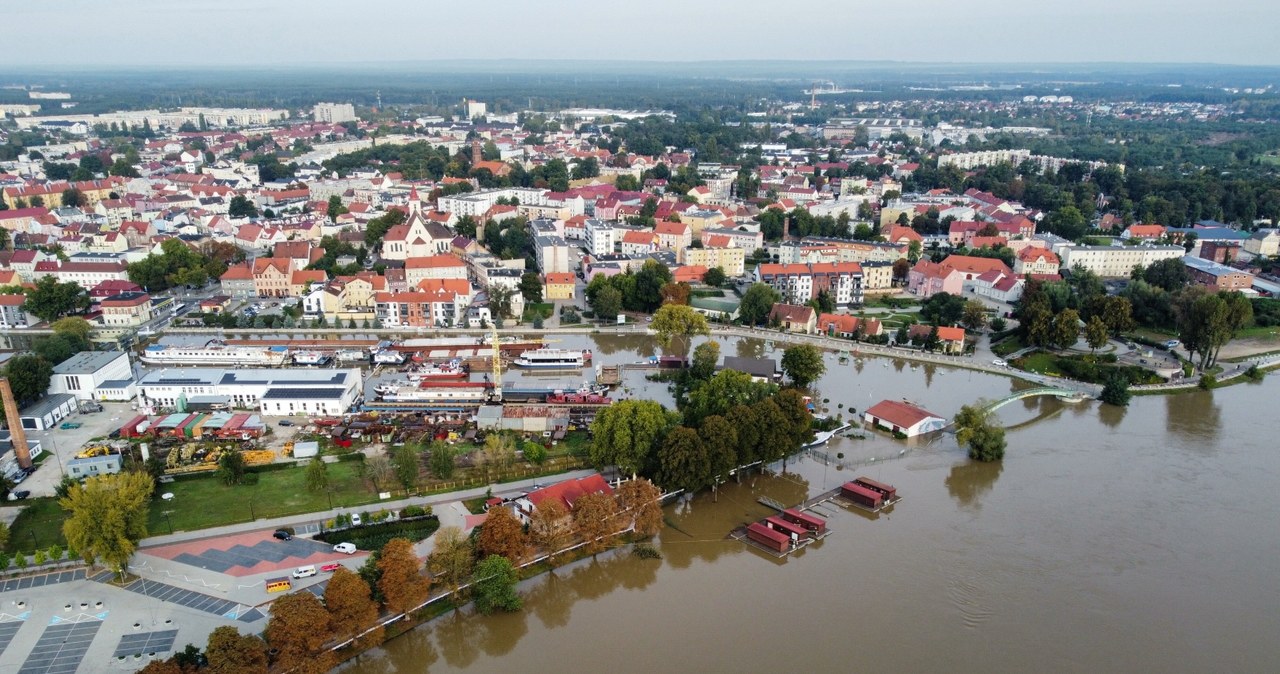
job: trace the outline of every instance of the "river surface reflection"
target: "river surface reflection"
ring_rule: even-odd
[[[834,440],[828,461],[813,455],[795,457],[769,475],[757,475],[667,507],[668,526],[658,542],[663,560],[643,560],[620,551],[580,562],[522,584],[524,612],[481,618],[464,609],[413,631],[341,668],[347,674],[472,671],[590,672],[718,671],[783,672],[890,668],[910,672],[940,671],[1273,671],[1280,658],[1280,557],[1274,553],[1280,537],[1280,463],[1272,405],[1280,393],[1280,378],[1271,375],[1265,382],[1168,397],[1136,397],[1128,410],[1040,398],[1012,403],[998,413],[1009,427],[1009,453],[1002,465],[971,464],[951,436],[902,443],[883,437]],[[1000,377],[873,358],[840,366],[832,355],[819,394],[833,415],[886,398],[910,398],[947,417],[975,397],[999,398],[1022,386]],[[765,495],[791,505],[861,474],[896,485],[906,499],[878,517],[825,505],[833,535],[780,562],[724,537],[732,527],[770,512],[756,500]],[[626,342],[598,349],[607,363],[638,356],[643,348]],[[726,343],[724,353],[769,352],[764,344]]]

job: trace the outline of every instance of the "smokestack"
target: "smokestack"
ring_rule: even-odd
[[[472,168],[482,160],[481,142],[477,139],[473,139],[472,144]]]
[[[7,378],[0,378],[0,396],[3,400],[4,411],[11,437],[14,454],[19,466],[24,469],[31,468],[32,464],[29,447],[21,421],[20,414],[9,383]]]

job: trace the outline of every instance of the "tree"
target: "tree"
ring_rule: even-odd
[[[430,580],[424,576],[412,544],[409,540],[402,538],[394,538],[382,548],[377,566],[382,576],[377,580],[377,587],[385,598],[385,603],[388,609],[396,613],[406,613],[422,604],[428,597]]]
[[[899,258],[892,263],[892,275],[894,280],[905,284],[908,278],[911,267],[911,262],[905,258]]]
[[[87,309],[90,303],[89,297],[83,287],[73,282],[61,283],[53,276],[44,276],[36,282],[35,287],[27,292],[27,297],[22,309],[44,320],[51,322],[67,314]]]
[[[559,499],[544,499],[537,507],[530,518],[529,535],[531,543],[542,550],[552,559],[569,544],[572,531],[569,525],[568,512]]]
[[[20,403],[33,402],[43,397],[48,390],[53,372],[53,366],[43,358],[36,355],[20,355],[10,358],[3,368],[4,376],[8,378],[14,396]]]
[[[621,313],[623,304],[623,299],[621,291],[616,288],[610,286],[604,288],[599,291],[591,302],[591,307],[596,316],[603,320],[609,320]]]
[[[1066,309],[1053,318],[1052,337],[1052,342],[1058,349],[1066,349],[1075,344],[1080,335],[1079,314],[1075,309]]]
[[[619,525],[617,503],[613,498],[605,494],[596,492],[582,495],[574,502],[573,520],[576,531],[585,544],[585,549],[593,555],[603,550],[622,527]]]
[[[987,315],[985,306],[980,301],[974,300],[969,300],[964,303],[960,323],[964,328],[972,332],[978,332],[987,325]]]
[[[417,453],[409,445],[403,445],[393,450],[390,459],[396,477],[403,489],[410,490],[417,484],[419,473],[419,461]]]
[[[763,283],[755,283],[745,292],[739,307],[739,316],[743,323],[749,325],[759,325],[767,318],[774,304],[781,300],[779,293],[769,286]]]
[[[499,610],[510,612],[518,611],[523,604],[515,588],[520,578],[515,568],[507,558],[491,554],[477,564],[474,571],[472,588],[476,607],[480,613],[487,615]]]
[[[512,300],[516,293],[516,290],[504,284],[491,284],[486,287],[486,293],[488,297],[490,311],[495,321],[499,321],[511,315],[513,305]]]
[[[90,346],[90,336],[92,329],[91,324],[82,317],[74,316],[67,316],[52,323],[51,327],[56,334],[74,338],[82,350],[87,350]]]
[[[961,408],[955,419],[957,441],[962,445],[967,445],[970,459],[986,462],[996,461],[1003,458],[1005,447],[1004,429],[992,423],[989,412],[978,406],[965,405]]]
[[[737,430],[723,415],[712,415],[703,419],[699,431],[710,465],[710,472],[713,487],[718,483],[726,479],[730,471],[738,466],[738,454],[739,434]]]
[[[1131,396],[1129,389],[1129,382],[1127,377],[1117,373],[1107,379],[1099,398],[1102,402],[1113,405],[1124,407],[1129,404]]]
[[[474,561],[474,550],[470,539],[458,526],[446,526],[437,531],[434,537],[434,548],[427,561],[428,568],[438,581],[443,583],[454,594],[472,572]]]
[[[722,415],[737,404],[753,404],[770,396],[777,392],[777,386],[772,383],[757,381],[745,373],[733,370],[721,370],[708,380],[690,391],[682,408],[684,423],[696,428],[705,417],[713,415]]]
[[[820,378],[825,372],[825,363],[821,352],[817,347],[807,344],[798,344],[785,349],[781,361],[781,368],[796,387],[805,388]]]
[[[138,670],[138,674],[184,674],[182,667],[175,662],[171,657],[170,659],[152,661],[140,670]]]
[[[676,283],[672,282],[664,285],[660,292],[663,305],[688,305],[692,290],[690,284],[683,282]]]
[[[1132,304],[1129,298],[1118,296],[1105,296],[1099,301],[1094,303],[1098,306],[1097,312],[1111,334],[1116,335],[1133,329],[1137,326],[1132,314]]]
[[[502,470],[509,468],[514,463],[516,447],[514,437],[505,433],[490,433],[485,439],[481,459],[487,475],[495,468]]]
[[[61,528],[70,547],[79,552],[87,563],[93,566],[98,560],[121,577],[140,540],[147,535],[147,506],[155,484],[145,472],[126,472],[88,478],[84,483],[71,485],[65,497],[59,499],[59,505],[70,514]]]
[[[709,335],[709,328],[706,318],[691,307],[685,305],[667,304],[660,307],[654,315],[650,327],[656,334],[657,340],[664,348],[670,346],[673,338],[678,337],[686,339],[696,335]]]
[[[365,246],[371,250],[375,250],[379,248],[386,233],[390,228],[404,223],[408,219],[404,210],[394,209],[379,217],[371,219],[366,225],[365,232]]]
[[[1147,283],[1164,289],[1170,292],[1175,292],[1187,286],[1191,280],[1190,274],[1181,258],[1168,258],[1154,262],[1145,268],[1142,277]]]
[[[348,210],[343,204],[341,197],[335,194],[329,197],[327,204],[326,214],[330,220],[335,222],[339,216],[348,212]]]
[[[635,291],[627,308],[635,311],[652,312],[662,305],[661,289],[673,280],[670,268],[653,260],[648,260],[634,276],[635,282]],[[624,293],[624,301],[628,297]]]
[[[264,636],[271,649],[272,666],[276,671],[321,674],[332,668],[332,653],[323,647],[328,638],[329,615],[317,596],[309,592],[293,592],[275,600],[269,609],[270,618],[264,631]]]
[[[1106,345],[1109,335],[1106,325],[1099,316],[1095,315],[1090,318],[1085,327],[1085,338],[1087,343],[1092,351],[1096,352],[1096,350]]]
[[[714,287],[719,287],[723,285],[728,278],[722,267],[712,267],[705,272],[702,279],[705,284]]]
[[[309,462],[306,473],[306,484],[308,491],[317,492],[324,491],[329,485],[329,479],[327,465],[320,456],[317,455]]]
[[[225,485],[232,486],[240,484],[244,477],[246,465],[244,457],[240,452],[234,449],[229,449],[220,453],[215,474]]]
[[[676,422],[676,416],[655,401],[631,399],[618,402],[599,411],[591,426],[593,441],[589,450],[592,461],[598,468],[614,464],[623,475],[637,474],[646,467],[658,442]]]
[[[233,218],[253,218],[258,216],[258,212],[255,203],[243,195],[237,195],[231,198],[228,208],[228,215]]]
[[[720,357],[720,344],[712,339],[700,344],[694,348],[688,375],[689,379],[696,382],[708,380],[713,376]]]
[[[211,674],[266,674],[268,667],[267,644],[257,635],[243,635],[233,626],[224,625],[214,629],[209,635],[205,651],[206,665],[201,671]]]
[[[645,537],[651,537],[660,532],[664,524],[661,506],[662,491],[647,479],[635,479],[624,482],[617,490],[616,494],[621,516],[631,520],[636,534]]]
[[[454,449],[445,443],[436,441],[431,444],[428,463],[431,473],[440,479],[445,480],[449,479],[453,476],[456,465],[456,455]]]
[[[491,507],[476,539],[477,554],[481,556],[498,555],[506,558],[517,564],[521,563],[528,552],[529,542],[521,522],[508,507]]]
[[[680,426],[670,431],[666,436],[658,453],[659,472],[658,479],[668,490],[682,490],[691,493],[711,484],[711,468],[706,449],[696,431],[691,428]]]
[[[370,586],[357,574],[340,565],[331,577],[324,591],[324,603],[329,615],[329,630],[338,641],[352,639],[365,630],[375,626],[378,621],[379,613],[377,603],[372,599]],[[383,635],[381,625],[374,631],[360,638],[360,644],[366,646],[381,642]]]
[[[539,275],[535,272],[527,272],[521,276],[521,280],[519,284],[519,289],[526,302],[531,303],[541,303],[543,299],[543,287]]]
[[[944,325],[953,325],[961,321],[963,317],[966,303],[962,296],[939,291],[923,303],[920,310],[921,320],[935,326]]]

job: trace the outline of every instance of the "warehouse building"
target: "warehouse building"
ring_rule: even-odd
[[[253,369],[174,368],[147,373],[139,383],[139,391],[144,404],[165,408],[178,408],[180,399],[184,406],[189,399],[216,396],[229,400],[234,409],[256,409],[266,415],[319,414],[341,414],[349,410],[362,393],[362,376],[359,369]]]

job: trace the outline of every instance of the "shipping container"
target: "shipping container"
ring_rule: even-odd
[[[211,415],[204,415],[189,427],[189,437],[196,439],[201,438],[204,431],[204,427],[211,417]]]
[[[800,525],[789,522],[779,516],[770,516],[764,520],[766,525],[775,530],[786,535],[794,542],[798,541],[802,537],[808,537],[808,531]]]
[[[174,428],[173,435],[180,438],[190,438],[190,426],[203,416],[203,415],[193,413],[188,416]]]
[[[826,530],[826,522],[819,517],[796,509],[788,509],[783,511],[781,517],[789,522],[799,525],[815,535],[822,535]]]
[[[119,434],[121,438],[126,438],[137,437],[138,433],[137,428],[139,424],[147,420],[146,415],[140,415],[133,418],[120,427],[120,431]]]
[[[841,486],[841,495],[856,504],[873,509],[883,506],[883,497],[880,493],[862,486],[854,482],[848,482]]]
[[[747,535],[749,539],[772,550],[779,552],[785,552],[791,548],[791,541],[789,537],[781,533],[770,528],[759,522],[754,522],[747,527]]]
[[[873,491],[880,493],[886,501],[892,501],[896,499],[896,490],[893,486],[881,483],[866,477],[860,476],[853,481],[855,483]]]

